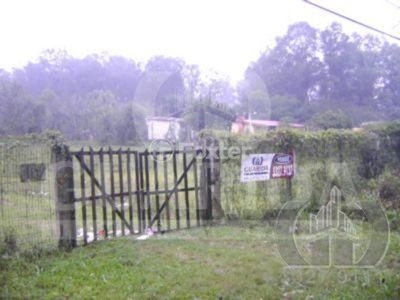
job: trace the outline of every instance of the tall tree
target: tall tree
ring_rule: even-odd
[[[275,46],[264,53],[252,67],[263,78],[270,94],[274,112],[279,112],[276,117],[294,117],[301,122],[309,118],[311,114],[331,109],[340,109],[351,118],[355,124],[368,120],[378,120],[384,117],[383,110],[391,111],[392,116],[397,115],[396,110],[390,110],[391,104],[396,99],[396,55],[397,47],[384,47],[381,39],[369,35],[363,36],[357,34],[349,35],[344,33],[340,24],[334,23],[322,31],[313,28],[306,23],[302,22],[291,25],[285,36],[278,38]],[[297,104],[296,111],[302,114],[291,113],[283,107]]]
[[[260,74],[266,82],[269,92],[274,95],[287,95],[299,99],[303,104],[314,100],[315,90],[318,86],[321,76],[322,64],[319,52],[318,31],[305,22],[290,25],[285,36],[277,39],[275,47],[266,51],[259,59],[254,67],[259,69]]]
[[[194,99],[198,97],[200,92],[200,70],[198,65],[185,65],[184,69],[183,70],[183,77],[185,85],[186,93],[185,100],[189,100],[189,104],[193,103]]]
[[[238,108],[239,114],[250,118],[271,119],[271,103],[269,94],[268,89],[262,77],[257,72],[250,68],[246,71],[244,80],[239,83],[237,88],[240,104]]]
[[[384,114],[388,119],[396,119],[400,118],[400,47],[394,44],[386,43],[383,47],[382,52],[381,69],[381,76],[379,79],[377,86],[378,91],[377,95],[377,99],[378,107]]]
[[[375,38],[370,36],[362,37],[356,34],[350,37],[342,31],[341,24],[334,23],[321,33],[322,50],[325,66],[325,78],[321,83],[321,97],[331,100],[340,101],[344,101],[357,105],[366,105],[372,100],[374,93],[375,83],[378,77],[377,66],[377,52],[380,49]]]
[[[134,97],[136,88],[143,73],[139,66],[135,61],[119,56],[108,56],[103,63],[103,66],[105,75],[104,84],[102,87],[103,89],[110,90],[124,102],[131,101]]]
[[[222,76],[216,72],[211,72],[200,82],[199,87],[199,99],[206,99],[211,101],[216,102],[230,106],[236,105],[236,92],[230,81]]]
[[[18,135],[37,132],[36,122],[34,113],[38,113],[37,112],[31,98],[17,82],[8,82],[2,81],[0,84],[0,133],[3,135],[13,134]]]
[[[144,100],[152,106],[152,110],[150,110],[150,114],[168,116],[173,114],[182,108],[184,101],[185,88],[183,74],[183,70],[185,63],[179,59],[161,56],[157,56],[150,59],[146,65],[145,70],[145,81],[141,82],[144,88],[143,89],[141,97],[145,98]]]

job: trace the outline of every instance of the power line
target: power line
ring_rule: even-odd
[[[400,37],[374,27],[370,25],[366,24],[337,12],[315,3],[308,0],[303,0],[303,1],[320,9],[327,12],[342,18],[346,20],[354,23],[363,27],[394,39],[400,41]]]

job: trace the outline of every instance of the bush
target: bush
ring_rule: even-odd
[[[396,209],[400,208],[400,178],[396,174],[386,171],[379,179],[378,184],[379,198],[381,202],[385,208],[390,209],[388,208]]]
[[[328,129],[332,128],[337,129],[348,129],[352,127],[353,125],[349,116],[345,114],[342,110],[326,110],[328,111],[318,113],[314,115],[312,119],[312,123],[317,127],[323,129]]]
[[[16,234],[14,229],[6,229],[4,233],[4,239],[0,245],[0,255],[2,256],[6,255],[7,256],[11,256],[17,253],[18,252],[18,248],[17,243]]]

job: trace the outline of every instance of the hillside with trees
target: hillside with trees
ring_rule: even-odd
[[[324,30],[317,30],[304,22],[290,25],[285,36],[278,38],[274,47],[267,50],[260,57],[251,67],[259,74],[266,84],[270,94],[272,110],[272,118],[279,119],[286,117],[292,118],[299,122],[306,122],[325,113],[331,115],[335,112],[348,117],[349,121],[355,126],[367,121],[377,121],[399,119],[399,106],[400,76],[399,78],[400,48],[396,45],[370,35],[362,36],[355,34],[349,35],[344,32],[340,24],[334,23]]]
[[[181,111],[195,114],[196,104],[208,101],[226,106],[237,115],[249,115],[253,118],[300,122],[319,128],[348,128],[358,126],[363,122],[396,120],[400,118],[400,46],[374,36],[345,33],[340,24],[334,23],[322,30],[311,27],[305,22],[290,25],[285,35],[277,38],[275,45],[266,49],[248,68],[242,81],[235,86],[228,80],[217,75],[203,77],[198,66],[189,64],[181,59],[161,56],[153,57],[144,64],[125,57],[102,54],[95,54],[82,58],[76,58],[61,50],[47,50],[35,61],[9,72],[0,69],[0,136],[19,135],[54,130],[60,131],[67,139],[80,140],[90,139],[110,143],[124,143],[133,142],[146,135],[145,116],[171,116]]]

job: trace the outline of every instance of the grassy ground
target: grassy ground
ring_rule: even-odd
[[[227,226],[204,227],[154,236],[142,242],[129,237],[99,242],[67,252],[4,260],[0,260],[0,299],[24,298],[29,299],[398,299],[400,295],[400,260],[397,254],[400,249],[400,237],[396,234],[392,234],[390,249],[381,267],[370,270],[293,270],[286,268],[276,248],[272,228],[263,225],[246,223]]]

